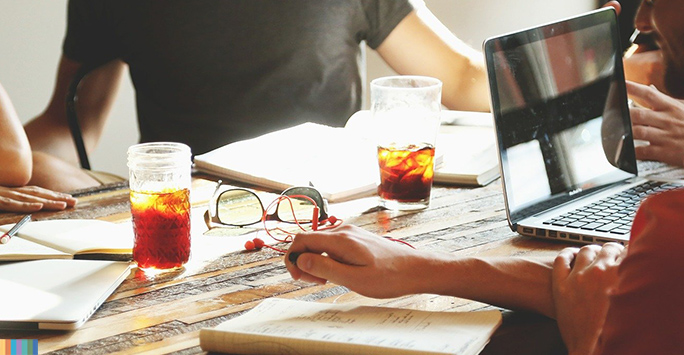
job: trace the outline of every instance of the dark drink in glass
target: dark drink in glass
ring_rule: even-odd
[[[430,144],[411,145],[398,147],[394,146],[384,147],[378,146],[378,159],[380,170],[380,184],[378,188],[378,193],[384,206],[393,208],[392,204],[396,202],[404,205],[415,203],[416,208],[426,208],[429,201],[434,172],[434,161],[435,147]]]
[[[176,191],[148,193],[131,191],[131,207],[135,236],[135,241],[133,251],[133,258],[137,263],[139,268],[148,269],[170,269],[180,267],[189,260],[191,248],[190,223],[190,202],[188,189],[181,189]]]

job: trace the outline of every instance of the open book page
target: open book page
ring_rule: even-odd
[[[131,223],[115,224],[108,221],[75,219],[34,221],[24,225],[16,236],[20,238],[73,255],[82,254],[131,254],[133,245],[133,231]],[[11,228],[11,224],[0,228]],[[9,244],[15,240],[11,240]]]
[[[294,354],[315,353],[416,354],[475,354],[482,349],[501,322],[500,311],[466,312],[432,312],[393,308],[358,306],[350,304],[327,304],[272,298],[262,301],[257,307],[243,315],[225,322],[212,329],[203,329],[200,334],[200,343],[203,350],[236,353],[263,354],[288,353]]]
[[[294,127],[274,132],[252,139],[233,143],[193,158],[196,168],[202,171],[280,191],[292,186],[308,186],[312,184],[331,202],[343,200],[375,192],[378,180],[377,152],[375,147],[348,130],[311,123],[306,123]]]
[[[6,261],[44,259],[49,258],[54,259],[61,258],[68,259],[72,258],[72,254],[65,253],[21,238],[16,236],[7,243],[0,245],[0,261]],[[2,233],[6,231],[4,229]]]
[[[436,145],[438,153],[443,156],[442,164],[436,167],[434,178],[435,183],[446,183],[476,185],[485,185],[499,176],[499,165],[494,131],[492,127],[477,125],[473,126],[461,125],[449,126],[445,125],[440,127],[440,132]]]

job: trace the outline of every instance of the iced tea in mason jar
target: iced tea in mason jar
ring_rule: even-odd
[[[188,262],[191,252],[190,213],[191,156],[189,146],[179,143],[160,142],[139,144],[129,147],[128,155],[131,210],[135,237],[133,252],[133,258],[142,270],[157,269],[172,269],[181,267]]]

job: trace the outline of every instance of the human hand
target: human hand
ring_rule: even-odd
[[[661,49],[634,53],[629,57],[623,59],[624,70],[626,80],[646,85],[654,85],[660,89],[664,88],[664,80],[665,66]]]
[[[342,226],[324,231],[303,233],[296,234],[285,258],[286,266],[293,279],[324,284],[328,281],[345,286],[358,293],[369,297],[382,298],[396,297],[414,292],[411,281],[420,279],[418,265],[420,258],[417,251],[405,245],[390,241],[356,226],[343,224]],[[300,253],[296,260],[296,265],[291,262],[293,253]]]
[[[0,186],[0,211],[19,212],[35,212],[41,210],[62,210],[68,207],[73,207],[78,201],[70,195],[50,190],[35,186],[13,187],[4,187]]]
[[[594,245],[588,245],[581,248],[567,248],[561,251],[554,261],[552,277],[552,291],[556,316],[560,332],[570,355],[577,354],[590,354],[596,345],[604,324],[609,305],[609,297],[618,280],[617,274],[618,266],[626,254],[627,249],[616,243],[607,243],[602,246]]]
[[[602,8],[609,7],[613,7],[618,15],[621,13],[621,5],[618,1],[614,0],[610,0],[612,1],[609,1],[601,7],[604,7]]]
[[[653,87],[630,82],[627,82],[627,89],[630,96],[643,107],[630,108],[634,139],[649,141],[649,145],[635,147],[636,157],[642,160],[655,160],[678,166],[684,166],[684,102],[670,97]]]

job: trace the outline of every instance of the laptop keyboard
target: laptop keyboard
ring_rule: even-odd
[[[609,232],[615,234],[626,234],[630,231],[633,218],[640,203],[645,197],[652,194],[669,190],[680,187],[680,185],[663,182],[650,181],[636,186],[620,193],[603,199],[546,221],[543,224],[566,227],[581,230],[593,230],[601,232]]]

